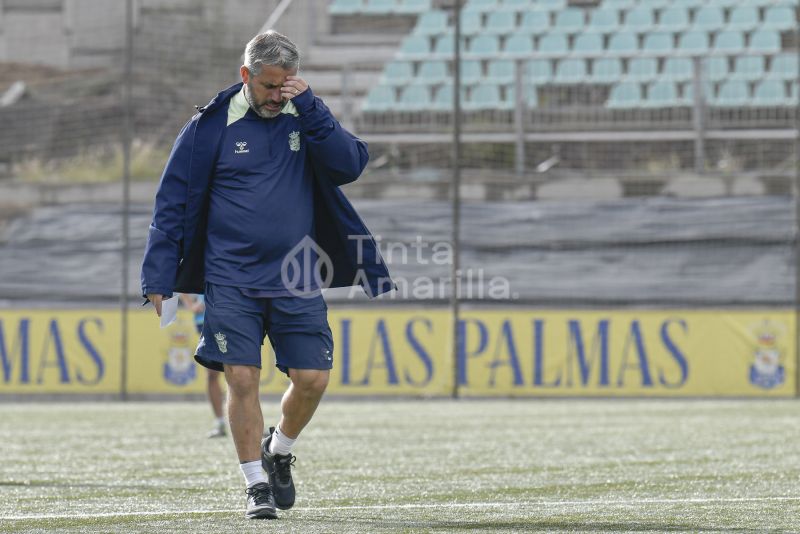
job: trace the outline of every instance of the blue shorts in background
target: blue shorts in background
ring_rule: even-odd
[[[331,369],[333,362],[333,338],[327,319],[327,306],[321,294],[310,297],[287,296],[264,298],[254,298],[243,295],[239,288],[207,283],[205,294],[205,315],[201,338],[195,356],[196,361],[207,368],[223,371],[223,364],[261,367],[261,349],[265,336],[269,337],[276,356],[276,366],[283,372],[288,374],[288,369]]]

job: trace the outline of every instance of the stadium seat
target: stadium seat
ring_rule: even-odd
[[[407,56],[422,56],[430,54],[430,40],[427,36],[421,35],[410,35],[404,39],[399,49],[400,55]],[[452,42],[453,38],[449,36],[449,40]]]
[[[638,39],[636,33],[617,33],[612,35],[609,41],[608,51],[611,55],[618,54],[623,55],[639,52]]]
[[[545,59],[531,59],[525,64],[526,75],[531,84],[536,85],[543,85],[551,82],[553,77],[552,61]]]
[[[405,61],[391,61],[386,64],[383,73],[381,84],[395,86],[408,84],[413,77],[414,76],[412,63]]]
[[[446,61],[432,60],[428,60],[421,63],[416,77],[413,82],[426,85],[433,85],[441,83],[449,79],[449,76]]]
[[[648,87],[647,98],[644,103],[644,107],[659,108],[674,107],[679,105],[678,91],[675,83],[668,81],[656,81]]]
[[[626,13],[624,23],[623,31],[629,32],[642,33],[650,31],[655,25],[655,19],[653,10],[648,6],[642,5],[638,5]]]
[[[513,84],[515,81],[515,63],[513,60],[503,59],[493,59],[488,62],[487,77],[491,82],[501,85]]]
[[[538,44],[538,51],[543,54],[562,55],[566,54],[568,51],[568,40],[566,35],[561,33],[551,33],[541,37]]]
[[[588,77],[586,63],[583,59],[569,58],[560,60],[556,68],[556,72],[554,80],[555,83],[564,84],[576,84],[585,81]]]
[[[514,32],[516,25],[515,20],[516,16],[515,13],[507,11],[496,11],[488,14],[487,22],[484,30],[486,33],[500,35],[506,35]]]
[[[482,13],[473,11],[463,11],[460,16],[461,22],[461,33],[466,36],[477,35],[481,33],[483,29],[482,22]]]
[[[730,13],[727,29],[731,30],[747,32],[752,30],[758,26],[760,21],[758,8],[751,5],[739,5],[733,9]]]
[[[751,34],[749,50],[753,52],[772,53],[772,54],[777,53],[781,50],[781,38],[779,32],[772,30],[757,30]]]
[[[520,26],[520,30],[528,33],[532,35],[541,35],[548,32],[550,28],[550,13],[543,11],[528,11],[523,16]]]
[[[655,33],[650,33],[645,36],[643,45],[643,49],[645,52],[662,54],[671,52],[674,47],[674,41],[672,33],[660,32]]]
[[[609,98],[606,104],[608,108],[616,109],[623,108],[637,108],[642,106],[642,91],[640,83],[624,82],[614,86],[611,91]]]
[[[499,9],[510,11],[523,12],[527,11],[532,8],[531,0],[502,0]]]
[[[710,0],[710,4],[717,6],[721,8],[734,8],[738,6],[743,3],[743,0]],[[756,4],[761,1],[766,1],[770,2],[773,0],[747,0],[748,3]]]
[[[620,19],[619,12],[615,9],[597,9],[592,11],[586,31],[606,34],[610,34],[617,31],[620,25]]]
[[[398,14],[424,14],[431,10],[431,0],[399,0],[399,3],[397,4],[395,9]]]
[[[631,59],[628,66],[628,72],[626,77],[626,81],[647,82],[654,80],[658,75],[658,63],[656,58],[648,57],[640,57]]]
[[[392,87],[381,85],[377,85],[370,90],[364,102],[363,107],[364,111],[388,111],[396,108],[395,89]]]
[[[713,32],[720,31],[725,25],[725,20],[722,8],[711,5],[707,5],[699,8],[695,14],[694,19],[693,28],[697,30],[702,30],[708,32]]]
[[[432,105],[429,87],[424,85],[409,85],[403,89],[398,102],[398,109],[405,111],[417,111],[425,109],[429,109]]]
[[[539,10],[552,11],[550,12],[564,10],[567,6],[567,0],[533,0],[533,9]]]
[[[707,32],[703,31],[689,31],[679,35],[679,37],[677,50],[683,52],[694,54],[706,54],[710,48],[709,37]]]
[[[704,5],[705,0],[672,0],[672,6],[677,7],[682,7],[692,9],[700,7]]]
[[[448,33],[448,21],[447,14],[442,11],[437,11],[424,12],[419,18],[413,32],[414,34],[435,36]]]
[[[722,52],[730,54],[738,53],[744,51],[745,45],[744,34],[738,31],[722,31],[715,37],[714,52]]]
[[[364,8],[364,4],[363,0],[334,0],[329,7],[330,14],[335,15],[348,15],[362,12]]]
[[[766,9],[763,22],[760,27],[764,29],[776,31],[786,31],[794,29],[796,24],[796,16],[794,10],[788,6],[771,6]]]
[[[480,60],[461,60],[461,81],[462,85],[474,85],[483,79],[483,74]]]
[[[468,99],[464,103],[464,108],[470,110],[479,110],[498,109],[502,107],[502,100],[499,86],[495,84],[484,83],[474,86],[468,95]]]
[[[584,29],[585,21],[585,15],[583,10],[578,8],[567,8],[556,13],[554,32],[557,31],[570,34],[579,32]]]
[[[790,84],[789,104],[793,106],[797,106],[800,101],[800,87],[796,81]]]
[[[798,63],[798,58],[795,54],[787,53],[774,55],[771,60],[771,64],[768,76],[769,79],[788,80],[796,80],[800,74],[800,69]]]
[[[527,56],[532,54],[534,50],[532,35],[521,33],[517,33],[506,38],[503,50],[506,55],[515,56]]]
[[[470,39],[467,52],[475,55],[486,56],[499,54],[500,50],[499,40],[497,36],[487,35],[480,35]]]
[[[662,77],[660,78],[666,81],[681,82],[692,80],[694,75],[693,59],[682,57],[667,57],[664,63]]]
[[[454,103],[454,88],[452,83],[448,84],[441,85],[436,91],[432,103],[432,108],[439,111],[449,111],[453,109]],[[460,92],[461,94],[461,101],[464,102],[466,95],[466,88],[462,87]]]
[[[441,56],[453,56],[454,52],[454,44],[455,39],[453,34],[446,34],[438,37],[433,50],[434,54]],[[461,50],[466,50],[466,39],[462,39],[461,46]]]
[[[752,100],[752,105],[755,106],[767,107],[776,106],[793,105],[795,103],[786,95],[785,82],[778,80],[764,80],[756,85]]]
[[[465,4],[463,8],[462,12],[473,12],[484,13],[491,12],[497,9],[498,5],[497,0],[468,0]]]
[[[748,104],[750,100],[748,85],[746,82],[738,80],[729,80],[722,83],[719,88],[716,98],[712,100],[712,104],[721,107],[735,107],[744,106]]]
[[[705,69],[706,79],[713,82],[720,81],[727,78],[729,74],[728,58],[723,56],[712,56],[705,59]]]
[[[635,6],[636,2],[635,0],[603,0],[601,7],[603,9],[614,9],[616,10],[629,9]]]
[[[598,33],[584,33],[576,36],[572,50],[574,55],[599,55],[604,52],[603,41],[603,36]]]
[[[764,78],[765,74],[765,60],[763,56],[737,56],[734,60],[734,68],[731,78],[734,79],[750,81],[756,81]]]
[[[365,7],[364,5],[363,13],[370,14],[389,14],[395,12],[395,0],[366,0]]]
[[[595,83],[600,83],[604,84],[615,83],[622,79],[623,75],[622,61],[617,58],[602,58],[594,61],[592,69],[592,75],[591,80]]]
[[[687,9],[683,7],[671,7],[662,11],[660,15],[657,30],[663,32],[678,32],[683,31],[689,27],[689,14]]]
[[[694,82],[690,81],[682,85],[682,95],[681,100],[692,106],[694,105]],[[708,102],[712,101],[715,97],[714,85],[709,82],[703,83],[704,101]]]

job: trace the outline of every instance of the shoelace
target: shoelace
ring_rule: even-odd
[[[292,455],[288,455],[284,458],[275,458],[275,469],[276,475],[280,484],[284,485],[289,483],[291,479],[291,472],[290,468],[295,464],[296,457]]]
[[[268,503],[272,495],[272,490],[270,486],[266,484],[257,484],[251,487],[245,489],[247,495],[253,498],[254,503],[258,505]]]

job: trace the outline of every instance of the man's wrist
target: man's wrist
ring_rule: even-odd
[[[307,89],[292,99],[291,101],[294,105],[298,113],[302,115],[309,112],[313,110],[315,98],[310,86]]]

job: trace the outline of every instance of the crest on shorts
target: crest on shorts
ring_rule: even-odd
[[[214,335],[214,337],[217,343],[219,349],[221,353],[227,353],[227,340],[225,334],[219,332]]]
[[[289,146],[291,150],[296,152],[300,150],[300,131],[294,131],[289,134]]]

